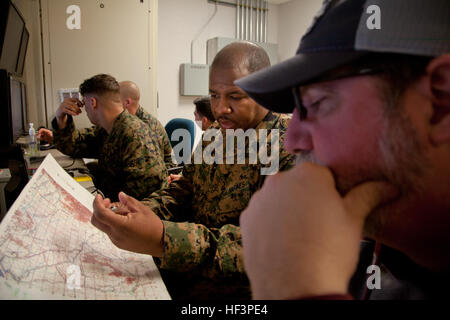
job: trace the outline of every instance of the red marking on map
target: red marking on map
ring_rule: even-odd
[[[127,277],[126,280],[127,284],[130,284],[134,282],[135,280],[136,282],[136,278],[131,277]]]
[[[122,275],[123,274],[119,271],[114,271],[110,273],[109,274],[109,275],[117,277],[121,277]]]
[[[75,219],[81,222],[86,223],[91,220],[92,213],[83,205],[58,184],[43,168],[43,173],[48,177],[51,182],[62,194],[65,200],[63,204],[69,211],[75,215]]]
[[[14,213],[13,220],[15,220],[15,223],[24,229],[32,229],[34,226],[34,222],[30,215],[27,213],[25,213],[25,216],[21,210],[16,210]]]
[[[26,247],[23,242],[19,239],[16,238],[11,235],[9,238],[9,240],[14,242],[18,245],[24,248],[26,248]]]
[[[94,264],[97,264],[111,268],[113,270],[109,275],[117,277],[121,277],[123,276],[122,272],[114,267],[111,260],[103,257],[90,254],[84,254],[83,259],[82,257],[82,262]]]

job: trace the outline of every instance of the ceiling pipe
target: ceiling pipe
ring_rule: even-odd
[[[251,23],[250,19],[251,17],[251,5],[250,7],[251,0],[248,0],[247,3],[247,33],[247,40],[250,41],[251,41],[250,29]]]
[[[244,38],[244,34],[243,30],[244,26],[244,13],[243,4],[244,0],[241,0],[239,1],[240,5],[240,39],[242,39]]]
[[[259,13],[260,17],[259,26],[259,42],[262,42],[263,23],[263,12],[262,10],[263,0],[258,0],[259,2]]]
[[[261,23],[260,38],[260,42],[263,42],[264,23],[265,16],[264,15],[264,0],[261,0],[261,8],[260,6],[261,14]]]
[[[253,17],[254,9],[253,0],[250,0],[250,40],[252,41],[256,40],[254,39],[253,22]]]
[[[259,28],[258,24],[259,18],[259,10],[258,12],[259,5],[259,0],[255,0],[255,41],[258,42],[258,36]]]
[[[236,0],[236,28],[235,37],[238,39],[240,39],[239,32],[239,0]]]
[[[264,7],[265,7],[264,14],[265,17],[264,22],[264,42],[267,42],[267,35],[268,19],[268,2],[265,0],[264,3],[265,4]]]
[[[243,40],[244,38],[244,14],[243,1],[244,0],[240,1],[240,39]]]
[[[246,40],[248,41],[250,38],[250,27],[249,29],[250,23],[250,15],[249,4],[250,0],[247,0],[246,3]]]
[[[262,9],[261,14],[262,14],[261,29],[261,42],[263,42],[264,38],[264,31],[265,15],[265,9],[264,11],[265,5],[265,0],[262,0],[261,3],[261,11]]]
[[[246,40],[246,4],[247,0],[243,0],[242,3],[242,9],[243,21],[242,19],[243,26],[242,31],[243,29],[242,39],[245,40]]]

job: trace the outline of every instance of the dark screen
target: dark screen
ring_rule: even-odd
[[[28,125],[27,120],[28,116],[27,107],[26,88],[25,84],[22,82],[21,81],[22,99],[22,117],[24,134],[28,133],[27,132],[27,127]]]
[[[11,95],[11,115],[13,135],[14,142],[22,134],[24,133],[24,125],[22,97],[22,90],[21,83],[15,79],[11,79],[10,85]]]
[[[20,46],[22,34],[24,27],[24,23],[22,19],[18,13],[13,6],[10,6],[9,14],[8,17],[1,57],[0,60],[0,69],[5,69],[11,72],[15,72],[17,64]]]

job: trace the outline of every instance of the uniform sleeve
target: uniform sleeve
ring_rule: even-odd
[[[176,167],[177,164],[173,162],[172,157],[172,148],[168,138],[167,139],[163,141],[164,145],[164,151],[163,149],[164,155],[164,160],[167,168],[171,168]],[[167,137],[167,134],[166,135]]]
[[[157,214],[161,219],[175,221],[185,221],[192,218],[191,203],[192,205],[193,187],[191,181],[191,171],[193,168],[188,164],[183,170],[182,177],[178,180],[173,182],[164,188],[154,192],[144,199],[141,202]]]
[[[58,150],[74,158],[98,158],[99,152],[99,141],[102,129],[98,127],[94,127],[76,130],[74,125],[72,116],[68,115],[67,126],[63,129],[59,129],[56,119],[53,119],[52,124],[54,136],[54,144]]]
[[[142,202],[151,209],[162,219],[165,228],[164,235],[164,255],[159,261],[159,266],[164,269],[178,271],[185,271],[200,272],[207,277],[214,278],[243,272],[242,251],[240,227],[230,224],[226,224],[219,229],[215,228],[209,228],[201,224],[185,222],[194,220],[194,214],[191,210],[192,204],[193,189],[191,181],[195,165],[186,165],[181,179],[173,182],[165,189],[157,191]]]
[[[177,166],[175,165],[177,164],[173,163],[171,153],[172,155],[172,147],[167,133],[164,127],[158,121],[158,129],[161,141],[161,144],[163,149],[162,151],[164,155],[164,161],[166,165],[167,168],[171,168]]]
[[[152,143],[143,139],[139,135],[135,135],[127,142],[123,152],[123,164],[125,180],[125,185],[122,187],[124,192],[140,200],[149,194],[166,186],[167,184],[167,170],[164,163],[162,161],[159,150],[156,150],[156,146]]]
[[[160,261],[160,267],[164,269],[175,270],[181,272],[196,272],[201,271],[203,276],[211,278],[216,278],[219,276],[228,276],[244,273],[242,254],[242,245],[240,227],[229,224],[225,225],[219,229],[209,229],[203,225],[194,223],[163,221],[165,229],[164,238],[164,254]]]

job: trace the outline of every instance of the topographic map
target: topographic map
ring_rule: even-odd
[[[107,236],[91,224],[93,195],[83,188],[60,167],[53,157],[49,154],[9,211],[0,225],[0,299],[171,299],[151,256],[132,253],[115,247]]]

